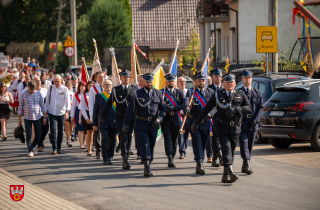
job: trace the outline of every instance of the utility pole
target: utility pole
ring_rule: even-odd
[[[56,67],[58,52],[59,35],[60,31],[61,14],[62,4],[62,0],[59,0],[59,10],[58,21],[58,25],[56,37],[56,41],[55,56],[54,66],[53,67],[54,71],[56,71]]]
[[[278,22],[278,15],[279,11],[278,4],[279,0],[275,0],[275,9],[274,7],[275,13],[275,25],[278,29],[277,30],[277,38],[278,36],[279,27]],[[274,72],[277,73],[278,73],[278,53],[279,52],[275,53],[275,65]]]
[[[77,57],[77,43],[76,22],[76,0],[70,0],[71,19],[71,37],[75,44],[74,48],[75,52],[74,56],[72,58],[72,65],[77,65],[78,58]]]
[[[274,24],[273,25],[274,15],[273,11],[274,9],[274,0],[269,0],[268,9],[269,13],[268,11],[268,26],[273,26]],[[269,70],[273,72],[273,53],[266,53],[266,72],[268,73]]]

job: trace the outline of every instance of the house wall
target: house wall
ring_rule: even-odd
[[[268,0],[242,0],[240,1],[234,1],[228,6],[238,11],[239,17],[239,60],[262,60],[263,53],[256,53],[256,26],[268,26]],[[294,7],[292,0],[279,0],[278,9],[279,13],[278,30],[278,50],[282,50],[286,51],[289,47],[292,47],[298,38],[298,19],[296,16],[296,24],[292,26],[292,10]],[[230,22],[220,23],[216,23],[216,29],[221,29],[221,44],[218,43],[219,39],[218,34],[216,31],[217,40],[217,46],[221,46],[221,54],[223,59],[227,59],[227,55],[231,61],[235,59],[232,52],[235,47],[232,42],[232,31],[230,31],[230,27],[236,27],[236,13],[230,10]],[[320,6],[314,8],[309,6],[310,11],[320,20]],[[316,30],[311,27],[311,33],[312,37],[320,37],[320,29]],[[297,58],[300,48],[298,43],[292,56],[293,60]],[[229,44],[227,44],[227,37],[229,37]],[[217,57],[219,57],[218,53],[219,51],[217,47]],[[302,18],[301,20],[301,31],[302,29]],[[229,45],[229,51],[226,50]]]

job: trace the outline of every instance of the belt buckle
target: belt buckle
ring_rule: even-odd
[[[175,114],[173,110],[171,113],[170,111],[170,116],[173,116]]]
[[[153,117],[148,117],[148,121],[152,121]]]
[[[251,118],[252,115],[251,114],[247,114],[247,118]]]
[[[234,122],[232,120],[230,123],[230,126],[234,126]]]

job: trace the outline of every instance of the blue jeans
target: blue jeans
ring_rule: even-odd
[[[49,113],[50,126],[50,130],[52,147],[53,150],[60,150],[61,148],[62,141],[63,137],[64,116],[65,115],[57,116],[53,115]],[[58,131],[58,136],[57,134]]]
[[[33,147],[37,145],[40,140],[41,134],[41,118],[37,120],[29,120],[25,119],[24,121],[25,123],[26,139],[29,152],[33,151]],[[31,138],[32,135],[32,125],[34,126],[35,136],[33,144]]]

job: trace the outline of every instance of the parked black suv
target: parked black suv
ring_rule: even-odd
[[[320,87],[320,80],[301,80],[284,84],[282,87],[277,87],[276,91],[264,105],[264,112],[262,115],[260,123],[260,132],[263,137],[268,138],[270,143],[276,148],[286,148],[290,146],[294,140],[310,141],[312,147],[320,151],[320,99],[319,95]]]
[[[252,87],[259,89],[261,91],[263,98],[263,102],[266,102],[275,92],[277,87],[283,86],[286,83],[295,81],[304,80],[308,79],[308,76],[305,74],[286,72],[280,72],[278,73],[271,73],[266,74],[254,75],[252,79]],[[258,131],[256,136],[255,139],[255,143],[259,144],[260,143],[264,143],[268,140],[260,136],[260,131]],[[242,81],[241,81],[237,84],[235,89],[239,89],[243,87]]]

